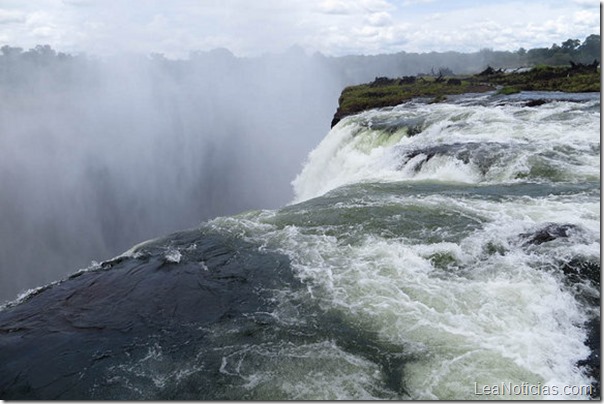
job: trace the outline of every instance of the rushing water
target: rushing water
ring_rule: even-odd
[[[523,93],[505,97],[496,95],[460,96],[446,103],[432,104],[419,101],[383,110],[373,110],[341,120],[310,155],[304,168],[293,183],[297,200],[278,211],[251,211],[235,216],[217,218],[195,229],[139,245],[115,260],[92,267],[64,281],[34,291],[0,311],[0,380],[20,371],[20,375],[0,383],[1,397],[69,398],[374,399],[590,398],[599,394],[600,226],[600,94]],[[10,350],[47,343],[49,337],[39,330],[56,327],[63,323],[72,348],[62,346],[54,353],[42,353],[39,361],[50,361],[62,349],[72,353],[69,377],[32,376]],[[102,330],[102,348],[91,346],[91,328]],[[69,373],[59,358],[48,373]],[[530,99],[547,100],[540,106],[526,106]],[[150,278],[161,280],[140,289]],[[69,387],[77,378],[79,387]]]

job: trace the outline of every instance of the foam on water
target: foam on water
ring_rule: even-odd
[[[451,210],[488,219],[486,225],[458,243],[423,243],[419,240],[410,241],[404,238],[385,239],[370,233],[359,245],[343,245],[337,237],[310,233],[297,226],[267,227],[274,214],[264,212],[237,223],[230,219],[227,227],[252,239],[263,240],[264,245],[289,255],[301,279],[308,283],[314,297],[326,307],[337,308],[350,322],[378,332],[379,338],[397,345],[408,360],[403,371],[404,385],[412,399],[474,399],[474,384],[495,384],[504,381],[549,386],[568,384],[587,384],[591,381],[575,367],[576,362],[588,356],[589,350],[583,343],[586,335],[582,325],[587,319],[586,311],[562,283],[560,273],[541,269],[561,256],[580,253],[599,258],[599,204],[594,200],[570,203],[568,197],[536,198],[523,197],[502,201],[432,195],[427,197],[387,197],[388,201],[412,206],[437,204]],[[539,256],[539,248],[527,249],[514,242],[518,235],[545,222],[560,222],[578,225],[589,233],[570,248],[561,244]],[[500,245],[508,251],[504,254],[486,254],[489,245]],[[446,256],[445,266],[438,263],[438,258]]]
[[[322,342],[300,345],[285,343],[247,346],[223,357],[222,364],[219,371],[223,374],[243,379],[243,389],[250,391],[250,398],[266,397],[311,400],[328,400],[349,399],[362,400],[375,399],[389,395],[394,398],[391,392],[378,388],[381,376],[378,366],[367,360],[344,351],[333,342],[328,340]]]
[[[528,177],[535,180],[572,181],[593,180],[599,178],[599,112],[593,108],[597,101],[583,103],[556,101],[535,108],[512,103],[507,105],[429,104],[411,103],[388,110],[374,110],[343,119],[309,156],[305,167],[293,183],[296,203],[321,195],[340,186],[365,181],[436,180],[446,182],[479,183],[486,182],[515,182]],[[441,157],[444,161],[433,161],[422,150],[451,145],[458,147],[465,144],[469,146],[477,144],[500,144],[500,152],[480,171],[479,162],[472,155],[469,160],[453,155]],[[420,133],[407,136],[409,122],[414,122]],[[410,152],[418,152],[410,159],[406,157]]]
[[[599,316],[598,307],[589,307],[583,295],[599,299],[599,290],[588,281],[569,286],[560,265],[577,258],[600,262],[600,200],[592,185],[599,181],[599,114],[596,101],[582,102],[556,101],[533,109],[514,102],[508,105],[444,104],[408,104],[388,110],[371,111],[342,120],[310,155],[307,164],[294,182],[296,201],[308,201],[279,211],[250,212],[236,217],[216,219],[208,224],[214,229],[261,243],[261,249],[287,254],[299,278],[308,286],[308,296],[327,312],[336,310],[350,325],[376,333],[376,341],[395,348],[404,364],[400,375],[402,390],[394,392],[398,398],[425,399],[476,399],[475,386],[524,383],[563,391],[565,385],[588,385],[594,381],[576,364],[588,357],[586,321]],[[570,229],[564,237],[546,242],[527,243],[532,234],[553,223]],[[521,398],[586,398],[585,394],[552,395],[545,392]],[[429,191],[429,184],[443,183],[443,193]],[[325,374],[326,384],[337,382]],[[515,398],[519,396],[502,395],[497,398]],[[485,194],[480,187],[491,187]],[[350,373],[350,380],[360,376]]]

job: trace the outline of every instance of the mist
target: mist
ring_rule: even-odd
[[[457,73],[475,72],[485,67],[494,52],[460,53],[399,54],[368,56],[327,57],[317,53],[308,56],[301,48],[293,47],[284,53],[242,58],[225,49],[191,53],[187,59],[172,60],[158,54],[146,55],[123,54],[105,58],[58,53],[46,44],[27,51],[5,45],[0,56],[0,272],[0,302],[13,299],[22,291],[54,281],[89,265],[116,256],[138,242],[195,226],[210,218],[255,209],[270,209],[282,206],[293,200],[292,182],[310,152],[328,132],[341,90],[347,85],[365,82],[379,75],[392,77],[428,72],[445,66]],[[508,64],[514,64],[515,55],[507,52]]]
[[[291,183],[308,153],[329,130],[329,122],[337,104],[339,87],[317,60],[295,52],[252,59],[238,59],[225,50],[192,54],[188,60],[174,61],[158,56],[123,55],[105,59],[57,54],[47,46],[21,53],[4,47],[0,77],[0,217],[0,300],[14,299],[19,291],[45,284],[98,261],[117,255],[136,243],[181,229],[194,227],[209,218],[248,210],[281,206],[292,199]]]

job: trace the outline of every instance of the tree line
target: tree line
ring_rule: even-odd
[[[586,64],[601,60],[600,35],[592,33],[583,40],[569,38],[560,44],[555,43],[550,47],[526,49],[522,47],[515,51],[498,51],[486,48],[474,53],[463,53],[454,51],[444,52],[410,53],[404,51],[392,54],[366,55],[355,55],[334,57],[322,55],[319,51],[309,57],[298,47],[294,46],[281,55],[261,56],[257,60],[283,57],[295,60],[310,58],[322,65],[343,85],[357,84],[379,76],[397,77],[403,75],[437,74],[444,71],[447,75],[458,74],[470,74],[479,72],[488,66],[507,69],[540,65],[567,65],[571,62]],[[96,64],[95,58],[89,56],[84,53],[75,55],[55,51],[50,45],[39,45],[26,51],[21,48],[5,45],[0,48],[0,80],[9,81],[18,77],[25,78],[28,67],[53,67],[62,70],[61,76],[70,75],[67,70],[73,70],[77,66]],[[199,51],[191,52],[189,58],[184,60],[173,60],[165,58],[162,54],[152,53],[146,58],[149,63],[173,71],[186,70],[205,63],[234,66],[252,63],[254,58],[237,58],[227,49],[218,49],[209,52]]]
[[[570,38],[560,44],[555,43],[550,47],[535,48],[527,50],[522,47],[513,52],[494,51],[487,49],[482,50],[486,58],[490,60],[490,65],[500,67],[510,68],[523,66],[550,65],[556,66],[561,65],[567,65],[571,62],[587,64],[597,60],[599,63],[601,59],[601,46],[600,35],[593,34],[586,37],[582,42],[578,39],[574,39]]]

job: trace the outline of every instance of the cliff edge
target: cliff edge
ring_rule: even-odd
[[[418,97],[433,97],[432,102],[440,102],[445,100],[448,95],[493,91],[497,90],[503,94],[510,94],[522,91],[600,92],[600,70],[598,60],[590,64],[579,64],[571,62],[569,67],[550,66],[540,65],[529,70],[521,71],[506,72],[501,69],[497,70],[490,67],[475,75],[461,76],[405,76],[398,78],[377,77],[373,82],[359,85],[346,87],[342,92],[339,98],[339,105],[331,123],[331,127],[335,126],[340,120],[347,116],[371,109],[397,105]]]

